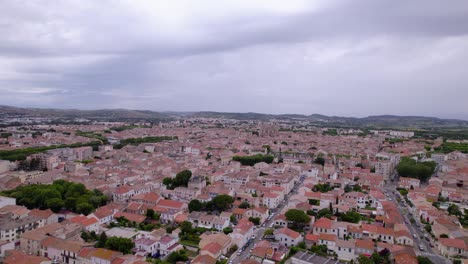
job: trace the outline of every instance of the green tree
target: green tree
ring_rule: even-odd
[[[433,264],[433,263],[429,258],[422,256],[418,256],[417,258],[418,264]]]
[[[166,260],[170,263],[173,264],[174,264],[178,262],[186,262],[188,259],[186,252],[183,250],[179,250],[181,251],[176,251],[169,254]]]
[[[246,209],[250,208],[250,205],[247,201],[243,201],[239,206],[239,208]]]
[[[274,230],[275,229],[269,228],[265,230],[264,235],[273,235],[274,231]]]
[[[304,211],[296,209],[289,209],[285,214],[285,216],[287,220],[292,222],[293,226],[293,228],[297,228],[298,229],[302,226],[309,223],[311,219]]]
[[[403,157],[400,161],[396,168],[399,175],[405,177],[409,177],[416,178],[422,181],[422,182],[426,182],[431,176],[434,172],[436,167],[436,163],[434,161],[418,162],[415,160],[408,157]]]
[[[58,213],[65,205],[65,202],[60,198],[54,198],[46,200],[46,204],[47,208],[50,208],[54,213]]]
[[[249,221],[253,223],[254,225],[258,225],[260,224],[260,220],[262,220],[258,217],[249,217]]]
[[[364,255],[360,255],[358,258],[358,263],[361,264],[374,264],[370,258]]]
[[[155,211],[152,209],[147,209],[146,213],[146,217],[150,219],[154,219],[155,215]]]
[[[449,215],[453,215],[460,216],[462,215],[462,213],[459,207],[455,204],[451,204],[448,208],[447,210],[448,210]]]
[[[207,208],[211,207],[212,211],[225,211],[230,208],[232,204],[234,201],[233,197],[232,197],[228,195],[223,194],[221,195],[217,195],[217,196],[213,198],[213,200],[207,203]]]
[[[128,238],[118,237],[111,237],[106,240],[105,244],[105,248],[112,250],[119,251],[123,253],[124,254],[130,254],[135,245],[134,244],[132,240]]]
[[[76,209],[77,212],[82,214],[86,215],[90,214],[93,210],[93,206],[91,204],[84,202],[86,203],[83,203],[77,204]]]
[[[330,218],[331,218],[332,214],[332,213],[329,208],[326,208],[322,209],[317,212],[317,216],[316,219],[319,219],[323,217]]]
[[[181,187],[179,186],[186,187],[188,186],[188,183],[192,175],[192,172],[189,170],[184,170],[176,174],[176,176],[174,180],[174,186],[177,187]]]
[[[311,252],[316,254],[320,256],[327,256],[328,254],[328,249],[326,245],[312,245],[310,249]]]
[[[107,236],[105,232],[102,232],[99,237],[97,243],[96,242],[95,247],[100,248],[104,248],[107,240]]]
[[[232,227],[227,227],[223,229],[223,233],[227,235],[230,233],[234,232],[233,231]]]
[[[167,177],[163,179],[163,183],[167,188],[168,189],[173,190],[171,189],[175,189],[171,186],[173,186],[173,180],[174,179],[170,178]]]
[[[194,199],[190,201],[188,205],[189,212],[198,211],[202,211],[204,208],[204,204],[200,201],[196,199]]]
[[[354,211],[349,211],[341,215],[341,221],[352,223],[359,223],[359,222],[361,219],[361,215],[358,213]]]
[[[321,164],[320,165],[324,166],[325,162],[325,159],[321,156],[319,156],[313,161],[317,164]]]

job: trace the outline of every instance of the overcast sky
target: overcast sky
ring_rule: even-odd
[[[429,0],[394,1],[366,0],[321,1],[277,0],[232,0],[179,0],[120,0],[1,0],[0,8],[0,104],[19,106],[92,109],[113,108],[146,109],[161,111],[209,111],[320,114],[347,116],[364,116],[382,114],[419,115],[468,119],[468,0],[435,1]]]

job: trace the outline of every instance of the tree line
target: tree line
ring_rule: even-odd
[[[437,164],[433,161],[418,162],[415,160],[408,157],[403,157],[400,161],[396,168],[399,175],[405,177],[409,177],[418,179],[424,182],[428,180],[434,172]]]
[[[80,183],[75,183],[62,180],[56,180],[51,185],[39,184],[20,186],[12,190],[2,192],[1,195],[16,198],[17,204],[25,206],[29,209],[50,209],[54,212],[58,212],[63,209],[69,210],[78,213],[87,215],[97,208],[106,204],[107,202],[107,198],[103,193],[98,190],[87,190],[84,185]]]
[[[235,156],[231,159],[239,162],[243,165],[248,166],[253,166],[257,163],[264,162],[269,164],[273,162],[274,158],[275,157],[271,155],[267,155],[257,154],[258,155],[246,156]]]
[[[114,149],[120,149],[129,144],[136,145],[144,143],[155,143],[168,140],[176,140],[179,138],[176,136],[154,136],[156,137],[151,137],[133,138],[129,138],[120,140],[119,144],[114,145]]]
[[[18,149],[10,150],[0,150],[0,160],[4,160],[15,161],[25,160],[30,155],[47,151],[47,150],[63,148],[76,148],[85,146],[89,146],[93,147],[93,150],[97,150],[99,145],[102,145],[102,142],[98,141],[91,141],[93,142],[84,143],[64,144],[48,146],[40,147],[34,147]]]

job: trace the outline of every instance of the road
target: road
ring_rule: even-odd
[[[435,245],[430,234],[424,229],[424,225],[420,221],[419,217],[412,216],[412,210],[402,198],[402,202],[398,203],[397,197],[401,197],[396,189],[395,183],[387,183],[384,188],[384,189],[392,200],[396,205],[408,228],[411,234],[412,235],[417,234],[415,239],[413,235],[414,243],[414,247],[415,253],[419,256],[425,256],[429,258],[433,263],[444,263],[451,264],[452,262],[444,257],[437,254],[430,245],[429,240],[433,244],[431,245]],[[410,220],[411,215],[415,221],[412,225]],[[428,242],[425,238],[425,234],[429,238]],[[420,245],[421,246],[423,250],[420,249]]]
[[[284,200],[277,208],[273,209],[270,220],[267,220],[258,227],[256,229],[254,232],[255,236],[255,239],[252,239],[251,243],[242,252],[242,248],[239,248],[230,258],[231,263],[239,263],[244,260],[250,257],[250,250],[254,248],[257,243],[261,241],[264,235],[265,230],[268,229],[273,222],[273,220],[277,214],[283,210],[291,196],[297,193],[298,188],[302,185],[305,177],[301,176],[300,180],[295,184],[290,193],[287,194]],[[240,256],[237,252],[241,252]]]

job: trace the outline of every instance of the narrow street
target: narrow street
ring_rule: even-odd
[[[396,185],[393,183],[388,183],[383,189],[389,194],[389,198],[391,198],[393,203],[395,203],[398,210],[410,232],[414,240],[414,247],[415,253],[419,256],[425,256],[429,258],[433,263],[444,263],[451,264],[452,262],[444,257],[436,253],[430,245],[430,241],[435,247],[435,244],[431,236],[424,228],[424,225],[420,221],[419,217],[413,215],[412,210],[408,205],[404,199],[401,199],[402,202],[398,203],[397,197],[401,197],[396,189]],[[410,220],[411,215],[415,221],[412,225]],[[425,238],[425,234],[429,238],[429,242]],[[416,237],[414,237],[415,233]]]
[[[255,233],[255,239],[252,240],[248,247],[247,246],[243,252],[241,247],[235,252],[233,254],[230,259],[233,263],[238,263],[243,260],[250,258],[250,250],[252,250],[258,242],[260,242],[263,238],[265,230],[271,228],[270,226],[273,222],[273,221],[277,214],[283,210],[291,196],[297,194],[298,189],[302,184],[305,176],[301,176],[300,180],[296,183],[291,191],[280,204],[277,208],[275,208],[271,218],[263,223],[258,227],[256,228]],[[242,254],[237,255],[239,251]]]

